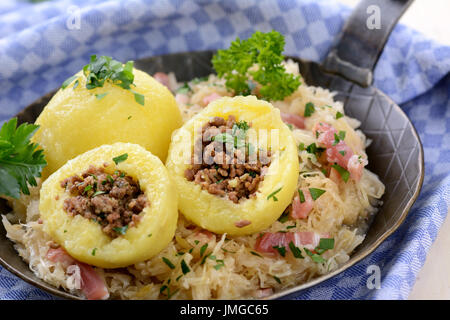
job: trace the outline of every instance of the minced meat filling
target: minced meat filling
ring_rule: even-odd
[[[104,233],[113,238],[123,235],[129,227],[136,226],[141,217],[139,215],[149,203],[145,195],[140,188],[139,184],[131,177],[120,171],[117,171],[112,174],[106,173],[103,167],[96,167],[91,165],[81,176],[75,175],[61,181],[61,187],[66,189],[73,196],[65,199],[63,207],[66,212],[72,216],[79,214],[88,219],[91,219],[100,224]]]
[[[259,183],[264,180],[264,176],[270,165],[270,151],[268,151],[266,156],[256,151],[250,143],[245,141],[246,131],[252,126],[244,121],[236,122],[235,116],[229,116],[227,120],[221,117],[214,117],[202,127],[202,138],[196,139],[196,147],[191,158],[192,167],[185,171],[186,180],[193,181],[212,194],[222,196],[226,196],[236,204],[242,199],[247,199],[255,194],[258,189]],[[249,161],[250,155],[256,153],[255,161]],[[232,148],[227,147],[231,142]],[[198,153],[196,150],[202,150]]]

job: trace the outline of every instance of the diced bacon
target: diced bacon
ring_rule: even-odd
[[[319,122],[314,126],[313,131],[318,137],[319,144],[326,147],[326,153],[327,161],[332,164],[336,163],[337,164],[350,172],[351,178],[355,181],[359,181],[362,175],[362,170],[365,165],[367,165],[367,160],[361,158],[357,155],[355,155],[352,149],[342,140],[336,144],[335,137],[337,130],[327,123]],[[339,183],[335,176],[336,172],[330,171],[330,178],[337,183]]]
[[[342,167],[346,169],[350,158],[353,156],[353,151],[345,142],[341,141],[339,143],[334,146],[329,147],[326,149],[327,161],[332,164],[336,163]]]
[[[66,268],[71,265],[75,264],[76,261],[69,255],[68,255],[66,251],[60,247],[55,249],[54,248],[50,248],[47,253],[46,255],[47,259],[55,263],[59,262],[62,266]]]
[[[349,159],[347,167],[351,177],[354,181],[359,181],[361,178],[364,166],[368,163],[366,159],[361,159],[358,155],[354,155]]]
[[[332,147],[333,143],[334,143],[335,139],[334,135],[337,134],[337,130],[335,128],[328,124],[324,122],[319,122],[314,126],[313,131],[314,135],[317,137],[319,144],[320,144],[327,148]]]
[[[198,240],[203,241],[209,241],[216,237],[215,236],[213,233],[205,229],[199,229],[195,234],[195,236]]]
[[[332,168],[330,170],[329,179],[330,179],[337,184],[338,184],[342,181],[341,177],[339,173],[336,169]]]
[[[71,257],[62,247],[55,249],[50,248],[47,253],[46,257],[51,261],[56,263],[57,262],[61,263],[64,268],[66,268],[66,272],[72,273],[73,271],[72,265],[76,265],[80,269],[81,281],[81,290],[88,300],[94,300],[105,299],[109,298],[109,293],[103,279],[91,266],[78,261]]]
[[[260,288],[262,289],[254,290],[253,293],[253,297],[259,299],[269,296],[273,294],[273,289],[271,288]]]
[[[165,86],[169,88],[169,78],[167,74],[162,72],[156,72],[153,76],[153,78]]]
[[[321,236],[314,232],[304,231],[302,232],[285,232],[287,233],[280,232],[272,233],[268,232],[263,234],[262,236],[258,238],[255,244],[255,250],[263,253],[267,253],[273,256],[279,252],[273,247],[284,247],[289,251],[289,243],[293,242],[295,246],[300,247],[306,247],[312,250],[318,245],[320,240]]]
[[[189,98],[188,95],[179,93],[178,92],[175,96],[175,101],[176,99],[177,103],[183,104],[187,104],[189,102]]]
[[[239,228],[241,228],[247,226],[251,224],[251,221],[246,220],[243,220],[235,222],[235,226]]]
[[[76,262],[80,270],[82,281],[81,290],[88,300],[104,300],[109,298],[109,293],[107,288],[102,277],[89,265],[80,262]]]
[[[312,209],[314,205],[314,203],[310,193],[308,189],[306,188],[302,188],[301,190],[304,196],[304,198],[305,202],[301,203],[300,198],[298,194],[294,197],[294,199],[292,203],[292,210],[291,217],[295,219],[302,219],[307,218]]]
[[[205,97],[204,97],[202,101],[205,106],[206,106],[210,103],[222,97],[217,93],[215,92],[211,94]]]
[[[285,113],[281,112],[281,117],[283,121],[283,122],[294,125],[296,127],[300,129],[304,129],[305,127],[304,121],[305,121],[304,117],[298,115],[287,113]]]

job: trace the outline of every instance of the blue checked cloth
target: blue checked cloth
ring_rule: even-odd
[[[0,5],[0,122],[8,119],[37,98],[60,86],[62,82],[86,64],[91,54],[110,55],[121,61],[174,52],[223,48],[237,37],[246,38],[256,30],[265,32],[276,29],[286,36],[286,54],[316,61],[323,60],[350,13],[350,9],[333,1],[267,0],[186,1],[178,0],[126,0],[104,1],[74,0],[54,1],[32,4],[28,1],[1,0]],[[428,252],[448,212],[450,197],[450,48],[437,44],[411,29],[398,25],[393,32],[375,70],[375,85],[395,100],[410,117],[418,131],[425,149],[425,180],[421,194],[403,225],[367,258],[337,276],[298,294],[297,299],[407,299]],[[25,283],[0,267],[0,299],[56,299],[50,295]],[[374,264],[381,268],[381,289],[367,289],[368,276],[367,267]],[[77,30],[76,15],[82,19]]]

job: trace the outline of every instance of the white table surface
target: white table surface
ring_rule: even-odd
[[[448,214],[447,218],[439,232],[436,240],[428,253],[426,261],[418,276],[414,287],[408,299],[450,299],[450,259],[450,219]],[[419,31],[429,37],[443,44],[450,45],[450,24],[449,20],[450,10],[450,0],[416,0],[400,20],[400,22]],[[338,0],[353,7],[360,1],[358,0]]]

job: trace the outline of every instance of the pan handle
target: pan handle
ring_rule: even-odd
[[[373,81],[373,71],[381,53],[390,34],[399,19],[414,0],[361,0],[346,22],[344,26],[339,39],[329,53],[322,65],[323,71],[339,75],[364,87],[370,86]]]

